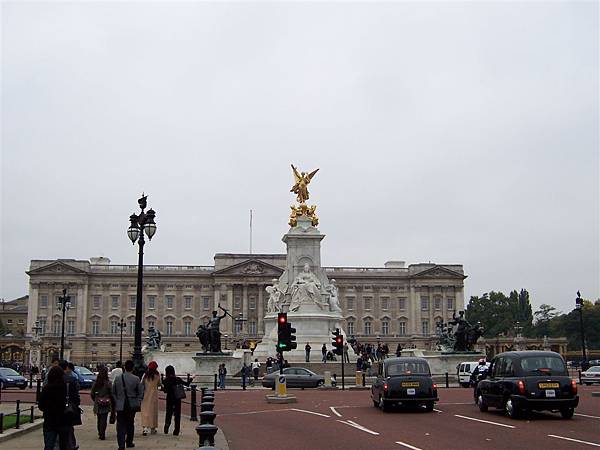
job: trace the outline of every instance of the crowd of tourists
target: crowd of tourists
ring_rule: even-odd
[[[96,416],[98,439],[105,440],[108,424],[116,424],[116,437],[119,450],[134,447],[134,422],[136,414],[140,411],[143,436],[158,433],[158,393],[161,389],[166,395],[166,410],[163,430],[165,434],[169,433],[172,421],[174,419],[173,435],[180,434],[181,409],[181,400],[186,397],[183,380],[175,375],[174,366],[165,366],[163,378],[159,372],[157,363],[153,361],[148,364],[146,371],[141,378],[133,374],[134,364],[129,360],[123,364],[117,362],[116,367],[109,371],[106,366],[99,367],[96,379],[91,388],[90,395],[93,402],[93,411]],[[38,404],[43,416],[44,450],[77,450],[79,446],[76,439],[75,427],[82,424],[78,378],[74,373],[74,367],[72,363],[55,359],[46,373]]]

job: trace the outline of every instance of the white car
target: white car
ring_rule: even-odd
[[[473,371],[475,367],[479,365],[479,362],[463,362],[458,365],[457,370],[458,382],[461,386],[466,388],[470,387],[470,378]],[[489,368],[490,364],[489,362],[486,362],[486,367]]]
[[[588,370],[581,373],[581,380],[582,384],[591,385],[589,384],[596,383],[600,383],[600,366],[593,366],[588,369]]]

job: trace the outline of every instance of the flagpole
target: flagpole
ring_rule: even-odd
[[[250,231],[249,248],[249,253],[252,254],[252,209],[250,209]]]

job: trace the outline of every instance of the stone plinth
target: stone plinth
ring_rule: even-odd
[[[433,375],[444,375],[446,372],[451,375],[456,375],[457,371],[457,366],[461,363],[467,361],[476,361],[487,356],[484,353],[476,352],[445,353],[436,351],[429,351],[417,349],[408,349],[402,351],[402,356],[408,356],[421,357],[426,359]]]
[[[281,396],[273,395],[266,395],[265,398],[266,396],[267,403],[280,404],[295,403],[298,401],[297,400],[296,396],[290,395]]]
[[[145,354],[145,360],[146,364],[153,360],[157,362],[160,372],[164,372],[166,365],[172,365],[175,369],[176,374],[180,376],[188,373],[194,377],[194,381],[203,382],[208,382],[217,374],[219,365],[224,363],[227,370],[228,376],[232,376],[240,372],[244,362],[249,363],[249,352],[241,351],[237,351],[233,353],[223,353],[217,354],[197,352],[172,352],[150,351]]]

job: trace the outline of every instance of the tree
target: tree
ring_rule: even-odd
[[[547,304],[542,304],[539,308],[534,314],[534,323],[531,335],[537,337],[550,336],[554,333],[552,333],[553,320],[557,318],[559,314],[555,307]]]

